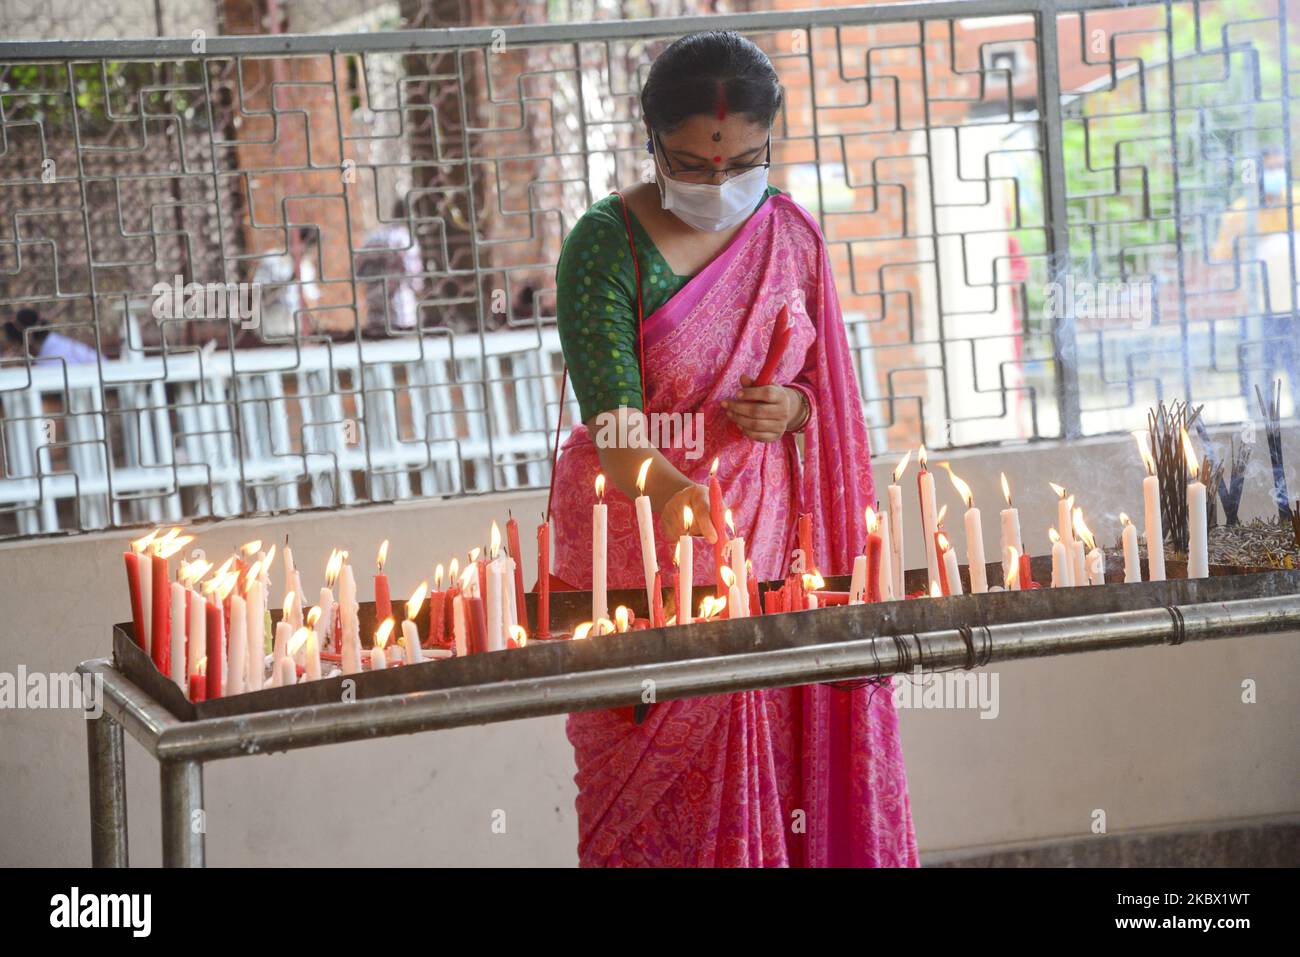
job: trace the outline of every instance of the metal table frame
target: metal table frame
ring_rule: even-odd
[[[971,666],[971,630],[941,629],[901,637],[883,636],[491,683],[192,721],[179,720],[103,658],[82,662],[78,672],[103,677],[103,716],[87,721],[93,866],[127,866],[128,856],[124,732],[128,732],[158,760],[160,767],[163,865],[203,867],[205,829],[191,825],[203,805],[203,764],[213,760],[403,734],[640,703],[643,680],[654,680],[657,700],[901,673],[920,659],[930,669]],[[1066,618],[974,626],[983,663],[1115,649],[1290,632],[1300,639],[1300,593],[1181,605]]]

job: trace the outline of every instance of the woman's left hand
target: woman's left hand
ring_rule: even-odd
[[[754,386],[752,377],[742,376],[740,381],[743,387],[734,399],[724,400],[722,404],[728,416],[746,436],[757,441],[769,442],[778,441],[801,412],[801,394],[796,390],[778,385]]]

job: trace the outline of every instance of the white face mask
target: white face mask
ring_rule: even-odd
[[[767,189],[768,181],[768,167],[758,166],[739,175],[729,178],[719,185],[685,183],[671,178],[660,168],[661,207],[672,212],[690,227],[707,231],[721,231],[737,225],[750,215]]]

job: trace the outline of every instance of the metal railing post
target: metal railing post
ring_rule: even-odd
[[[87,730],[91,837],[91,863],[94,868],[128,867],[128,841],[125,772],[124,731],[122,725],[108,715],[86,719]]]
[[[206,824],[203,807],[202,763],[196,760],[160,761],[162,837],[162,858],[164,867],[181,867],[200,868],[205,865],[205,838]]]

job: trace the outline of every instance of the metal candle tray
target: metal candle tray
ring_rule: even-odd
[[[1104,587],[1051,588],[829,607],[800,612],[713,621],[597,637],[586,640],[533,640],[524,648],[430,661],[192,703],[135,643],[130,622],[114,626],[114,664],[128,678],[181,721],[237,716],[267,711],[337,703],[344,699],[344,680],[354,681],[349,697],[358,701],[414,692],[469,688],[619,669],[632,673],[639,667],[839,644],[879,637],[916,635],[959,628],[1109,616],[1117,613],[1300,594],[1300,571],[1213,566],[1209,578],[1187,580],[1183,562],[1168,561],[1166,582],[1123,583],[1121,574]],[[591,617],[591,593],[578,591],[551,592],[551,630],[565,633]],[[610,590],[609,608],[624,604],[646,617],[646,598],[644,590]],[[373,603],[363,603],[359,613],[363,644],[368,645],[375,623]],[[926,588],[925,569],[909,570],[905,580],[909,594]],[[1034,579],[1045,582],[1050,576],[1050,558],[1033,558]],[[847,590],[847,576],[827,579],[826,590]],[[536,594],[527,594],[529,620],[535,620]],[[989,581],[1000,579],[1000,565],[989,564]],[[696,588],[694,606],[713,586]],[[427,612],[420,624],[422,638],[427,630]],[[760,593],[781,583],[761,584]]]

